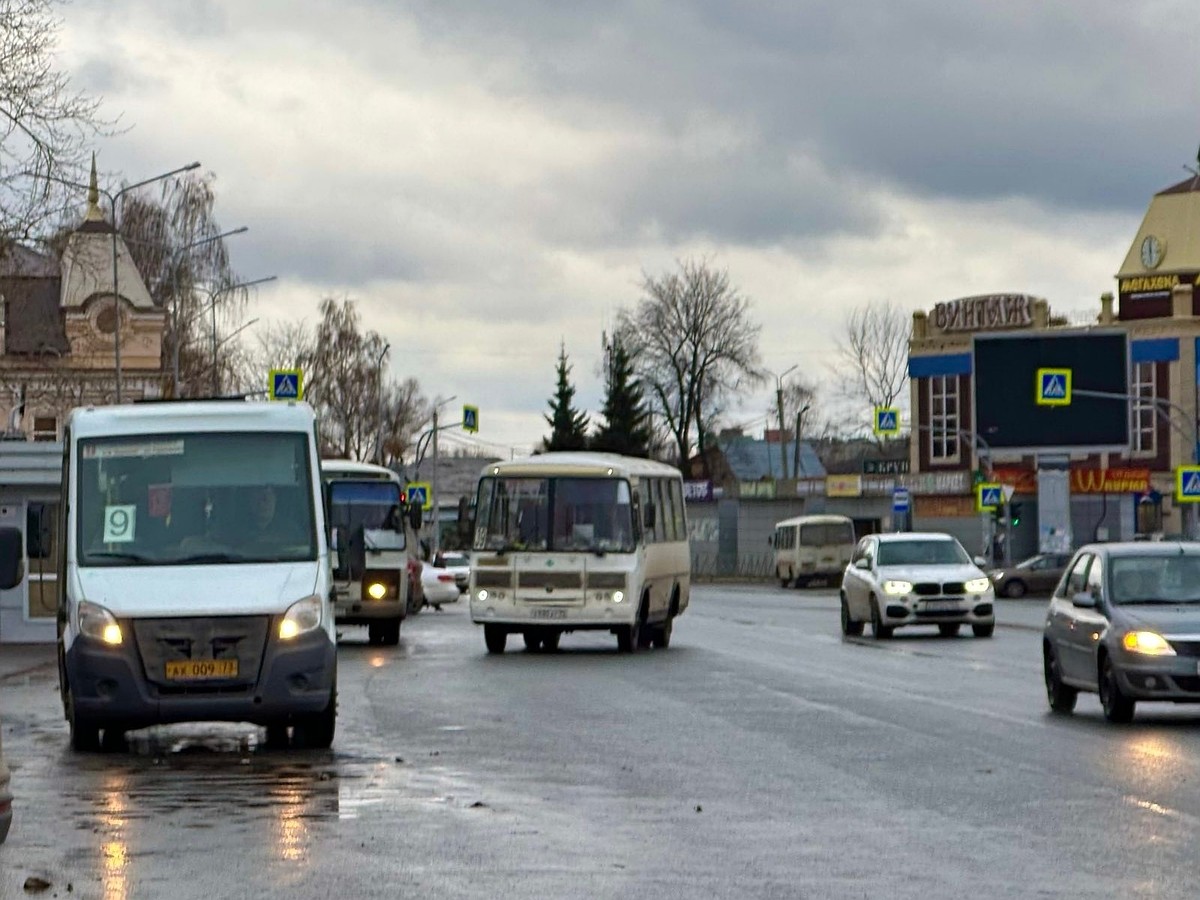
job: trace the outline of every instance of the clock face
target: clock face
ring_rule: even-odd
[[[1142,242],[1140,252],[1141,260],[1144,266],[1148,268],[1156,268],[1162,260],[1163,256],[1163,244],[1155,235],[1147,235]]]

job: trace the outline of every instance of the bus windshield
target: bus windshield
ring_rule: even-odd
[[[476,550],[588,551],[593,552],[630,552],[635,548],[630,484],[624,479],[567,477],[545,478],[496,477],[481,479],[478,498],[475,543]]]
[[[352,540],[352,536],[362,530],[367,549],[405,549],[405,541],[402,528],[400,487],[396,483],[380,480],[358,482],[333,479],[330,483],[330,517],[332,526],[340,536],[344,532],[347,540]]]
[[[318,559],[308,434],[282,432],[236,433],[188,433],[89,439],[79,440],[77,470],[77,529],[78,559],[80,566],[166,565],[302,561]]]

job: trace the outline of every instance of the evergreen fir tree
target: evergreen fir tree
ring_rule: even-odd
[[[585,414],[576,410],[572,406],[575,390],[568,379],[571,368],[568,364],[564,344],[560,349],[560,354],[557,367],[557,382],[555,396],[548,402],[552,413],[544,417],[552,429],[551,435],[543,441],[544,451],[554,451],[583,450],[587,448],[587,418]]]
[[[610,348],[609,365],[606,382],[606,395],[602,412],[604,422],[598,426],[591,445],[596,450],[649,459],[650,454],[651,430],[640,382],[635,375],[631,358],[618,338],[614,338]]]

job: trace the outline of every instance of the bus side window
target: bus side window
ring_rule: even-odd
[[[677,541],[686,541],[688,537],[685,506],[683,496],[682,481],[678,479],[672,479],[669,483],[669,490],[671,495]]]

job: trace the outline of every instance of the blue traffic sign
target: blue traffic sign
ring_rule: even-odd
[[[479,411],[477,407],[469,405],[464,405],[462,426],[464,430],[472,433],[478,432],[479,426]]]
[[[876,434],[887,435],[897,434],[899,430],[899,410],[895,408],[875,407],[875,413],[874,430]]]
[[[1041,406],[1065,406],[1071,403],[1071,390],[1072,370],[1061,368],[1038,368],[1037,373],[1037,386],[1036,403]]]
[[[269,394],[271,400],[294,400],[298,401],[303,399],[303,372],[298,369],[279,369],[270,371]]]
[[[892,502],[892,508],[893,512],[905,512],[909,511],[911,504],[911,496],[908,488],[902,487],[897,487],[893,489]]]
[[[422,510],[427,510],[431,508],[431,501],[430,496],[431,492],[429,484],[424,482],[414,482],[407,485],[406,490],[406,501],[410,507],[419,505]]]
[[[977,506],[980,511],[986,511],[998,508],[1003,502],[1002,486],[997,483],[980,483],[977,487]]]
[[[1177,467],[1176,474],[1176,499],[1180,502],[1190,502],[1195,503],[1200,502],[1200,466],[1190,465]]]

